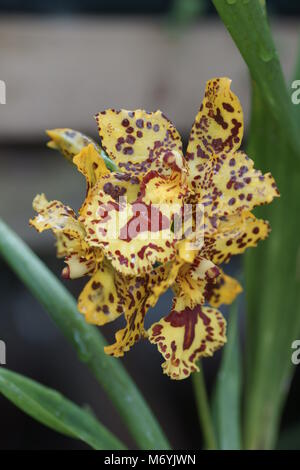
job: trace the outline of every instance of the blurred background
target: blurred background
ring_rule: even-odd
[[[247,69],[231,39],[208,0],[153,0],[149,2],[112,0],[71,0],[33,1],[0,0],[0,79],[6,82],[6,105],[0,105],[0,216],[18,233],[59,277],[63,262],[56,259],[52,234],[38,235],[27,223],[32,214],[31,202],[36,193],[44,192],[49,199],[59,199],[78,210],[85,193],[85,185],[82,176],[58,154],[46,148],[45,128],[71,127],[97,137],[93,114],[108,107],[155,110],[159,108],[175,123],[185,142],[202,98],[206,80],[214,76],[229,76],[233,80],[232,89],[241,99],[247,124],[250,111],[249,83]],[[132,442],[109,401],[42,308],[0,259],[0,287],[1,295],[0,338],[7,344],[7,366],[61,392],[78,404],[90,406],[103,422],[130,446]],[[146,342],[136,345],[122,360],[162,423],[173,446],[178,449],[200,448],[201,443],[190,381],[173,382],[161,373],[161,357],[154,347]],[[54,433],[32,420],[0,396],[0,449],[84,449],[85,445]],[[273,31],[286,76],[290,77],[295,62],[299,30],[300,1],[268,0]],[[300,375],[296,372],[283,420],[282,427],[300,416],[292,405],[300,394]],[[167,292],[151,313],[151,322],[165,314],[171,306],[171,295]],[[219,354],[204,364],[211,390],[219,358]],[[79,279],[66,284],[76,297],[84,284]],[[112,340],[118,325],[114,323],[102,329],[108,340]],[[227,270],[233,274],[240,269],[238,258]]]

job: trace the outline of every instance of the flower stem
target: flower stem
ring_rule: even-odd
[[[200,371],[192,374],[192,379],[195,397],[199,420],[203,435],[206,450],[212,450],[217,449],[217,443],[213,424],[212,420],[210,407],[209,405],[204,376],[202,367],[200,367]]]

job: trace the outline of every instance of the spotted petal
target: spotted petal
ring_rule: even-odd
[[[99,325],[103,325],[115,319],[122,314],[123,314],[128,306],[127,293],[127,287],[125,278],[119,273],[115,271],[109,262],[106,261],[101,264],[96,272],[85,286],[78,299],[78,308],[81,313],[84,314],[87,322]]]
[[[200,254],[214,263],[219,264],[230,261],[231,256],[243,253],[248,247],[255,247],[260,240],[264,240],[268,236],[270,229],[268,222],[257,218],[249,212],[246,211],[222,218],[214,235],[206,238],[204,246]]]
[[[186,305],[192,308],[198,304],[204,304],[206,297],[206,292],[209,291],[214,284],[220,272],[219,268],[215,264],[199,255],[197,255],[191,264],[186,262],[180,269],[173,288],[177,297],[177,308],[183,309]]]
[[[85,176],[87,184],[87,190],[94,186],[98,180],[103,176],[109,174],[109,171],[106,166],[103,160],[95,148],[93,144],[89,144],[89,145],[85,147],[74,157],[73,161],[76,166],[81,173]]]
[[[163,372],[173,379],[180,380],[185,378],[198,369],[196,362],[201,357],[212,356],[215,351],[224,345],[226,341],[226,324],[225,320],[219,311],[213,308],[197,305],[193,308],[186,306],[177,305],[177,300],[175,297],[173,308],[170,314],[152,326],[148,332],[150,342],[156,345],[166,361],[162,364]]]
[[[91,144],[100,152],[98,145],[89,137],[85,135],[78,131],[72,129],[66,128],[56,128],[58,129],[47,130],[46,132],[51,139],[47,144],[48,147],[59,151],[70,161],[72,162],[74,157],[85,147]]]
[[[109,346],[105,347],[105,352],[110,355],[117,357],[123,356],[125,352],[129,350],[139,339],[145,337],[146,333],[144,329],[144,319],[148,309],[155,305],[160,295],[168,289],[173,282],[180,266],[180,262],[168,263],[164,266],[160,266],[152,270],[150,273],[143,276],[135,276],[125,277],[121,274],[118,275],[123,278],[124,282],[125,298],[125,306],[124,311],[126,324],[125,328],[118,331],[115,336],[115,343]]]
[[[63,269],[62,273],[62,277],[66,279],[74,279],[85,276],[85,275],[94,273],[97,267],[102,260],[104,256],[102,251],[95,249],[84,252],[73,253],[69,255],[65,258],[65,262],[67,266]]]
[[[212,156],[217,155],[231,153],[237,150],[240,146],[243,134],[243,114],[241,105],[236,95],[231,92],[230,88],[231,80],[225,77],[211,79],[206,83],[205,95],[191,131],[190,137],[187,150],[187,158],[189,162],[192,177],[198,173],[198,165],[204,163],[209,160]]]
[[[152,113],[148,113],[143,110],[136,110],[134,111],[109,109],[96,115],[101,143],[102,146],[113,160],[114,159],[121,169],[137,175],[144,174],[151,169],[162,169],[170,167],[168,159],[182,162],[182,146],[180,136],[171,122],[159,111]]]
[[[188,187],[185,181],[184,174],[180,171],[174,171],[169,175],[161,175],[156,171],[152,170],[146,174],[141,183],[141,193],[140,200],[147,204],[155,204],[159,205],[166,204],[168,205],[173,204],[181,204],[188,191]]]
[[[115,175],[111,174],[106,177],[102,177],[91,191],[85,208],[85,212],[80,218],[86,229],[87,234],[86,239],[89,245],[102,248],[107,258],[111,260],[114,267],[125,274],[133,274],[138,275],[152,270],[152,266],[157,262],[164,263],[175,258],[176,251],[174,235],[171,230],[171,219],[165,215],[156,207],[146,204],[140,199],[130,205],[126,198],[126,192],[115,194],[115,187],[113,183]]]
[[[35,227],[38,232],[42,232],[45,230],[51,229],[57,238],[58,255],[61,256],[80,251],[84,243],[85,231],[83,225],[78,221],[75,213],[71,208],[56,200],[50,201],[47,200],[44,194],[36,196],[33,202],[33,208],[39,213],[35,218],[30,220],[30,224]]]
[[[211,285],[211,289],[208,289],[206,293],[206,299],[209,304],[214,307],[218,307],[223,304],[230,305],[234,301],[238,294],[242,293],[242,288],[237,280],[227,275],[221,270],[221,272],[217,279],[215,284]]]
[[[194,179],[197,185],[197,190],[199,197],[199,201],[204,205],[206,215],[210,217],[233,213],[239,210],[250,210],[257,206],[269,203],[275,198],[279,196],[279,192],[271,173],[262,174],[261,171],[254,169],[254,162],[243,152],[239,151],[234,154],[230,154],[214,155],[208,160],[198,166],[199,173]]]

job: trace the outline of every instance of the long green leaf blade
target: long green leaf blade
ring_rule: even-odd
[[[267,104],[274,119],[279,122],[298,158],[300,158],[300,150],[299,127],[295,119],[290,97],[285,82],[281,66],[268,23],[264,3],[262,0],[253,0],[249,1],[235,0],[212,0],[218,13],[232,37],[241,54],[248,66],[251,76],[256,82],[259,89]]]
[[[112,434],[89,413],[85,411],[64,397],[59,393],[21,375],[2,368],[0,371],[0,392],[18,407],[26,413],[38,421],[56,431],[71,437],[76,438],[88,444],[93,448],[97,450],[120,450],[125,449],[124,445]]]
[[[300,209],[300,203],[298,195],[300,168],[285,134],[272,117],[267,105],[259,91],[254,84],[253,93],[253,116],[249,146],[252,155],[259,165],[271,170],[278,183],[281,194],[280,200],[268,208],[259,208],[257,214],[270,221],[272,229],[269,240],[263,243],[252,253],[248,253],[245,258],[248,308],[247,323],[247,373],[245,427],[246,446],[252,448],[272,448],[275,444],[282,410],[289,387],[292,372],[291,353],[291,344],[300,332],[300,314],[299,277],[297,273],[297,256],[299,245],[298,235],[300,227],[297,215]]]
[[[252,78],[253,92],[253,106],[248,153],[258,166],[266,171],[271,171],[277,182],[282,195],[280,200],[267,207],[257,209],[257,215],[270,220],[272,229],[269,240],[259,245],[255,252],[246,253],[246,291],[248,303],[247,328],[247,368],[245,406],[245,447],[253,449],[269,449],[275,446],[282,411],[292,373],[291,354],[291,343],[300,333],[300,309],[298,257],[300,227],[297,215],[300,209],[299,191],[300,159],[299,118],[292,106],[267,20],[264,0],[254,0],[250,2],[217,0],[213,0],[214,5],[234,40],[248,66]]]
[[[67,290],[32,251],[4,222],[0,220],[0,253],[32,293],[45,308],[52,319],[75,348],[81,360],[86,363],[104,389],[123,419],[139,447],[143,449],[169,449],[169,443],[147,404],[139,391],[119,360],[106,356],[103,351],[106,341],[96,328],[86,323],[84,317],[79,314],[75,300]]]

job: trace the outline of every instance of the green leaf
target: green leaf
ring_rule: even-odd
[[[104,389],[123,419],[139,447],[143,449],[169,449],[169,444],[152,412],[134,383],[122,365],[120,360],[105,355],[103,348],[106,344],[105,339],[96,328],[86,323],[84,317],[78,312],[75,300],[67,290],[32,251],[4,222],[0,220],[0,253],[3,257],[32,293],[44,307],[58,327],[75,348],[81,360],[86,363]]]
[[[260,167],[272,171],[281,192],[281,198],[269,206],[256,209],[257,215],[270,220],[272,231],[268,240],[260,244],[254,252],[247,253],[245,258],[246,274],[246,290],[248,307],[247,324],[247,366],[245,408],[245,444],[247,448],[273,448],[276,442],[282,410],[286,399],[293,371],[291,360],[291,343],[300,335],[300,305],[298,255],[300,222],[298,216],[300,209],[299,188],[300,166],[285,130],[274,118],[264,97],[255,83],[253,83],[252,115],[248,153]]]
[[[281,67],[268,24],[264,2],[257,0],[246,1],[224,0],[213,0],[214,5],[234,40],[249,68],[253,86],[252,114],[248,155],[255,160],[256,166],[273,173],[282,195],[280,199],[265,207],[256,209],[257,216],[270,220],[272,232],[268,240],[260,244],[254,251],[250,250],[245,257],[246,266],[247,322],[247,333],[245,417],[244,430],[246,448],[257,449],[269,449],[275,446],[282,411],[288,391],[292,373],[291,354],[291,342],[300,334],[300,308],[298,255],[300,222],[298,216],[300,209],[299,189],[300,173],[300,158],[299,119],[296,115],[297,107],[292,107],[290,97],[286,87]]]
[[[243,1],[241,0],[213,0],[216,9],[248,66],[252,79],[256,82],[260,92],[268,106],[272,117],[278,122],[285,133],[288,141],[299,159],[300,157],[300,150],[299,127],[295,119],[290,97],[287,90],[281,66],[268,23],[264,3],[260,0]]]
[[[89,413],[85,411],[64,397],[59,393],[21,375],[5,369],[1,367],[0,372],[0,392],[18,407],[26,413],[38,421],[56,431],[71,437],[76,438],[88,444],[93,448],[97,450],[120,450],[125,449],[124,445]]]
[[[300,334],[300,311],[299,278],[297,263],[300,224],[297,215],[300,210],[300,201],[298,196],[299,180],[299,166],[295,165],[297,161],[285,135],[272,118],[261,95],[254,98],[253,112],[259,116],[253,123],[250,135],[251,156],[254,160],[271,169],[281,192],[281,198],[269,207],[257,209],[257,215],[267,218],[270,222],[272,229],[269,239],[261,244],[255,251],[247,253],[245,258],[246,274],[246,291],[248,303],[247,328],[247,375],[245,421],[245,432],[246,446],[250,448],[273,448],[275,444],[281,413],[288,390],[292,372],[291,353],[291,343]],[[259,132],[264,132],[264,138],[259,139]],[[260,93],[254,87],[254,95]]]
[[[219,448],[222,450],[239,450],[241,447],[241,418],[240,414],[241,402],[241,354],[239,344],[238,317],[238,300],[231,306],[228,321],[227,343],[223,350],[222,361],[217,377],[214,399],[214,415],[216,427],[218,435]]]

